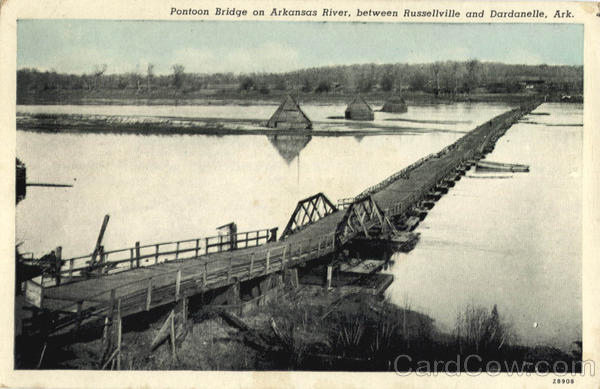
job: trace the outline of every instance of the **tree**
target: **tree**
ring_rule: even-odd
[[[151,87],[151,82],[154,75],[154,65],[150,63],[147,66],[147,90],[150,91]]]
[[[315,90],[316,93],[329,93],[331,89],[331,87],[328,81],[323,80],[319,82],[319,83]]]
[[[312,91],[312,85],[309,79],[308,78],[304,78],[303,83],[302,81],[301,91],[307,93]]]
[[[245,77],[241,80],[239,89],[242,91],[248,91],[253,89],[256,87],[256,83],[253,78],[249,77]]]
[[[424,90],[427,83],[427,78],[425,74],[424,74],[422,70],[416,70],[411,76],[410,74],[409,83],[411,90],[416,91],[422,91]]]
[[[382,76],[380,85],[382,90],[387,92],[392,91],[392,90],[394,86],[394,79],[392,74],[390,73],[386,73]]]
[[[479,80],[480,65],[479,61],[474,59],[475,60],[469,60],[466,64],[466,73],[464,86],[467,93],[469,93],[475,89],[478,86]]]
[[[270,90],[268,86],[265,84],[261,84],[259,88],[259,93],[260,93],[265,95],[270,94]]]
[[[439,62],[435,62],[432,66],[432,70],[434,78],[434,86],[435,84],[434,91],[435,95],[438,96],[440,91],[440,69],[441,67]]]
[[[176,64],[172,66],[173,70],[173,86],[177,89],[181,89],[184,83],[185,72],[185,68],[184,66],[179,64]]]
[[[107,69],[107,65],[105,64],[101,64],[99,65],[95,65],[92,73],[94,82],[94,87],[95,89],[99,88],[100,82],[100,77],[105,73]]]

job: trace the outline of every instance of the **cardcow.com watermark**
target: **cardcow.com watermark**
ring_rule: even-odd
[[[407,376],[414,373],[418,376],[436,376],[442,374],[450,376],[457,376],[464,374],[471,376],[478,376],[484,374],[492,376],[497,376],[501,374],[521,376],[544,376],[551,375],[564,376],[569,375],[588,376],[595,376],[595,362],[591,360],[577,361],[564,361],[560,360],[551,362],[543,360],[534,362],[524,361],[491,360],[485,361],[479,354],[470,354],[464,358],[460,355],[454,360],[437,361],[421,360],[414,360],[410,355],[402,354],[396,357],[394,361],[394,370],[398,376]]]

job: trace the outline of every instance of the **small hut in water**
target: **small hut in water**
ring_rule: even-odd
[[[356,96],[352,102],[348,105],[345,111],[345,118],[353,120],[366,120],[370,121],[374,120],[374,112],[367,102],[360,96]]]
[[[381,110],[384,112],[399,113],[403,113],[407,112],[407,107],[406,103],[404,99],[396,96],[391,98],[386,101]]]
[[[307,129],[312,129],[312,123],[301,109],[296,101],[291,96],[287,95],[286,96],[279,107],[272,116],[267,123],[267,127],[283,129],[287,130],[292,129],[302,130]]]

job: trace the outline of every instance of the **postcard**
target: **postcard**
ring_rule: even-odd
[[[22,2],[3,1],[0,25],[2,93],[2,236],[2,329],[0,383],[7,387],[157,387],[435,387],[448,386],[599,387],[595,362],[600,361],[599,278],[598,126],[600,43],[600,6],[592,2],[360,1],[75,2],[64,0]]]

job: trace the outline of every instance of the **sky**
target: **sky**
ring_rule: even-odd
[[[91,72],[96,65],[107,64],[107,74],[137,71],[145,73],[148,63],[153,63],[157,74],[171,74],[173,64],[183,64],[186,72],[212,73],[219,72],[247,73],[252,72],[281,72],[310,67],[346,64],[377,63],[427,63],[436,61],[474,59],[514,64],[583,65],[583,26],[574,24],[441,24],[309,22],[213,21],[128,21],[93,20],[18,20],[17,67],[79,74]]]

